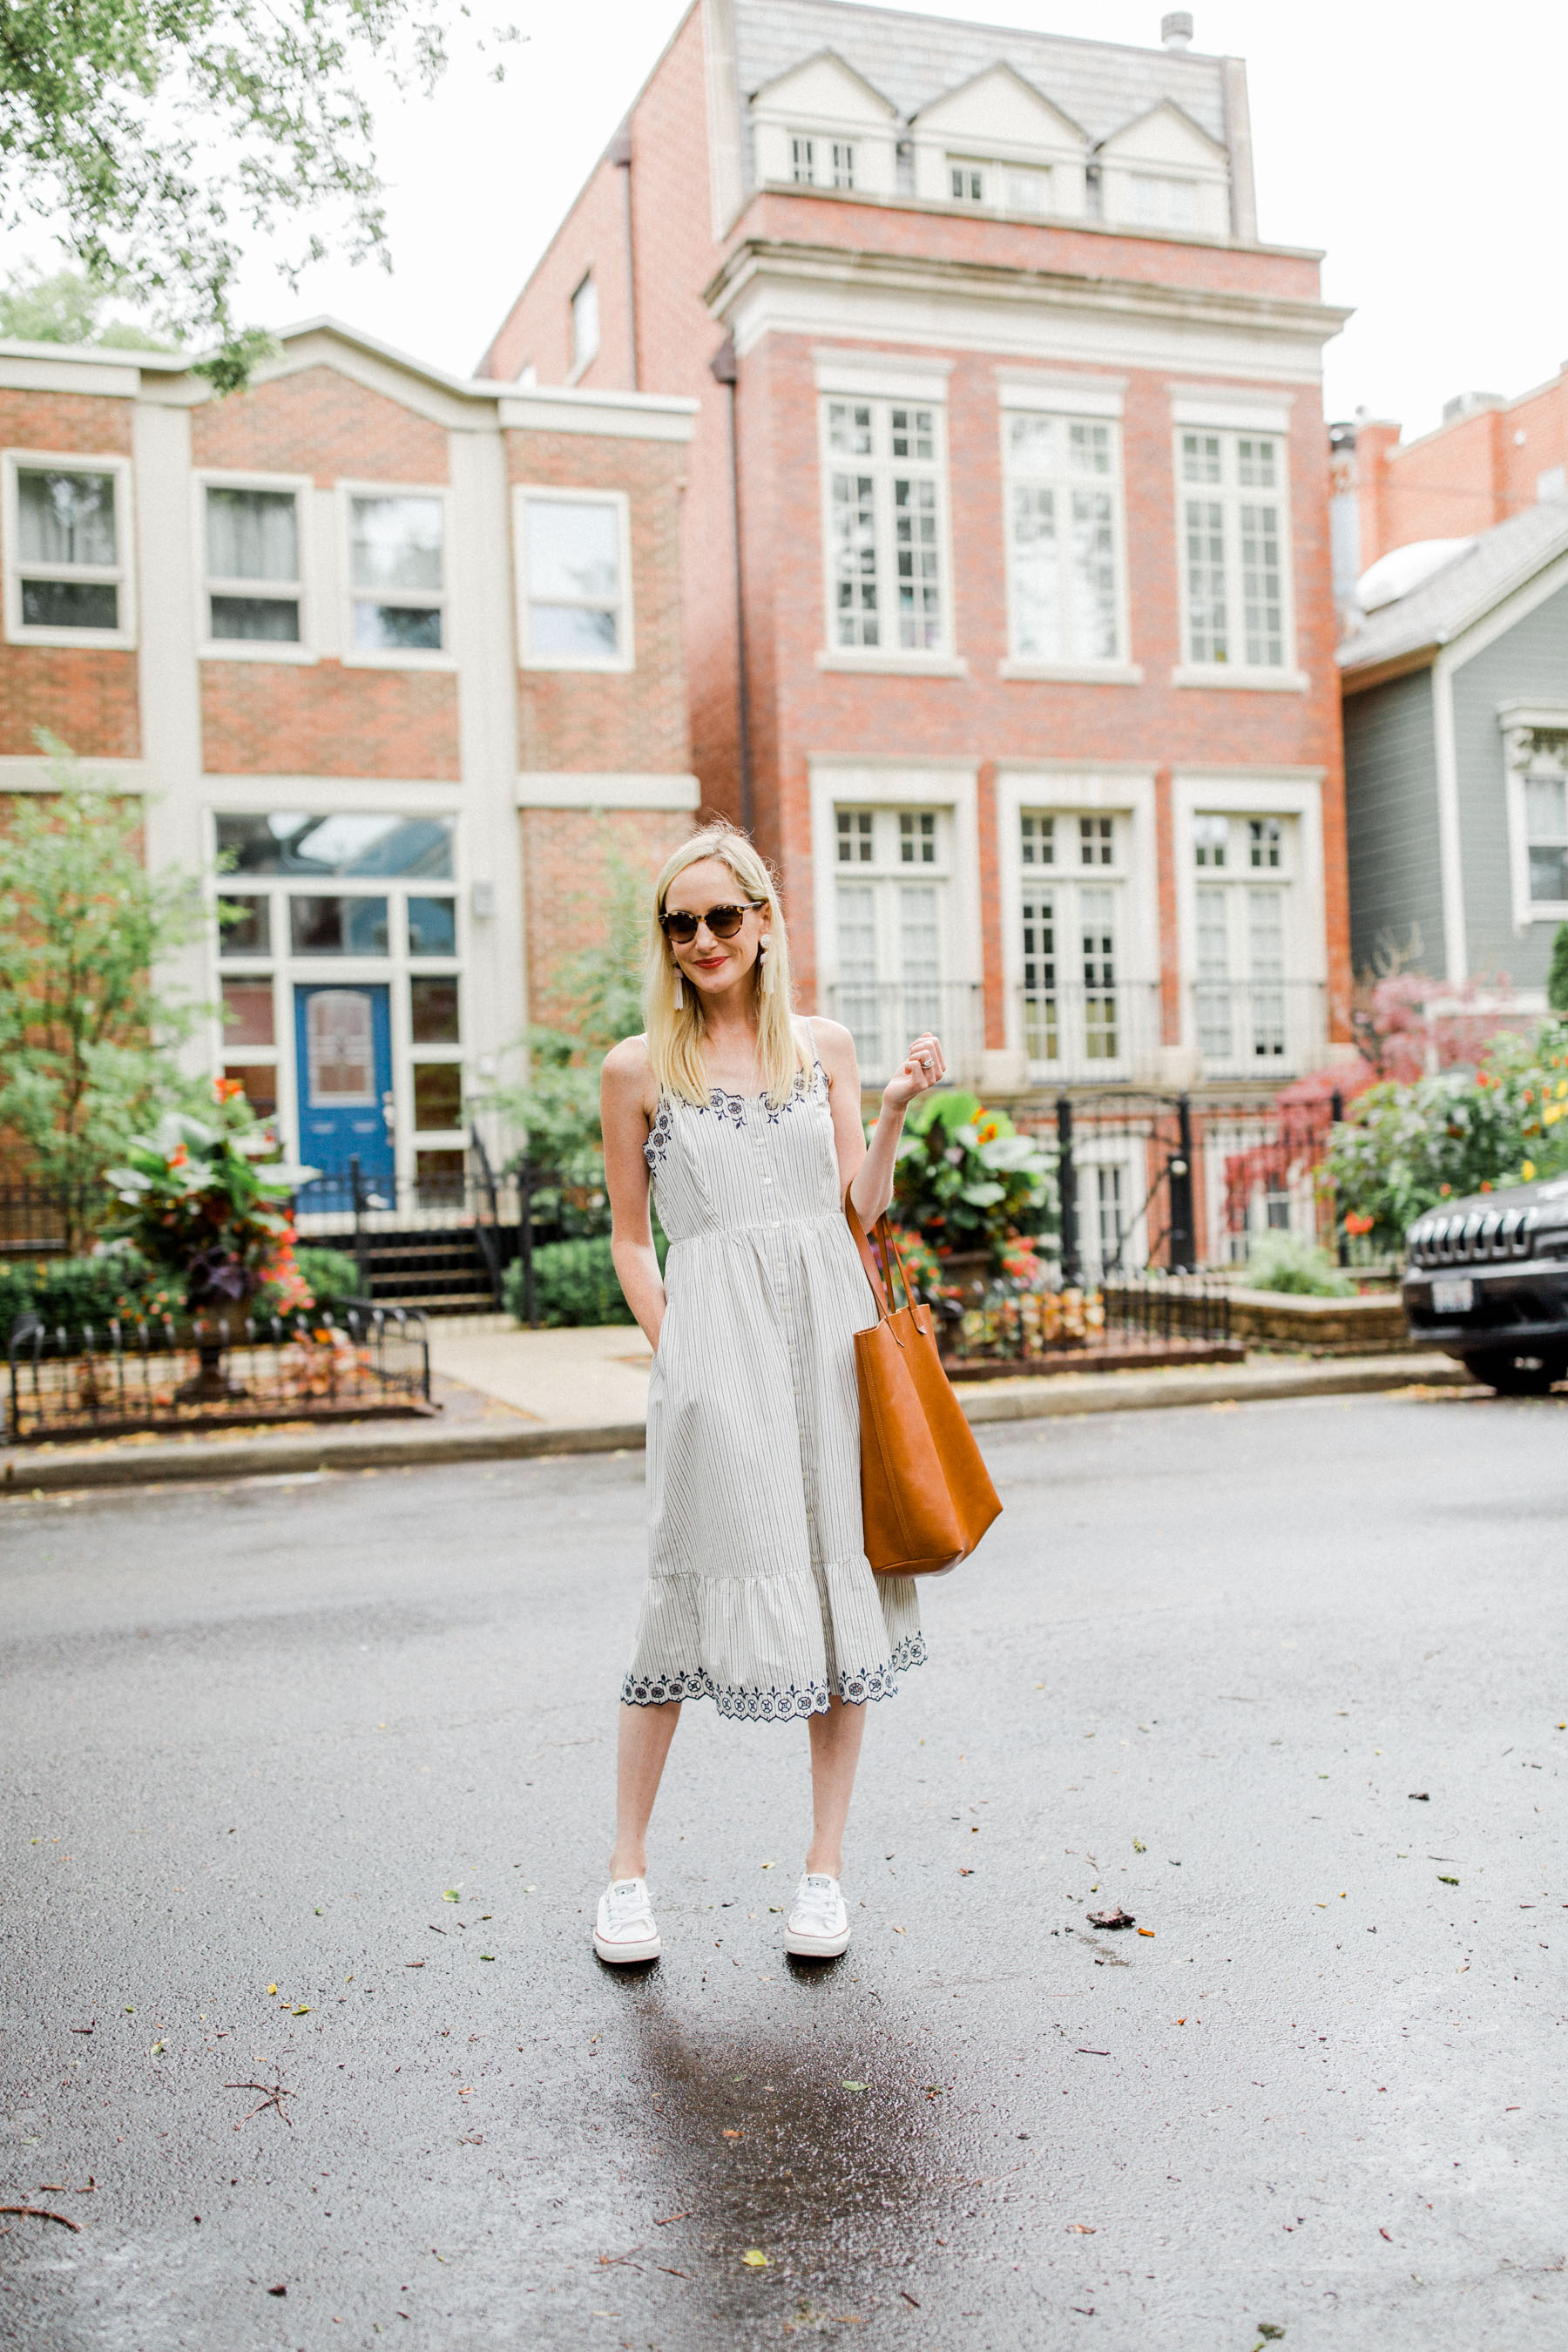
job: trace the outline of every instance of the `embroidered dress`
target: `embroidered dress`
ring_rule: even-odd
[[[843,1213],[826,1074],[816,1057],[783,1106],[716,1089],[702,1108],[666,1096],[645,1146],[659,1221],[670,1241],[666,1274],[667,1308],[650,1381],[647,1442],[651,1570],[623,1699],[646,1705],[710,1696],[722,1715],[772,1721],[827,1710],[831,1695],[855,1704],[892,1695],[900,1673],[925,1659],[913,1579],[875,1577],[864,1555],[859,1492],[859,1427],[852,1335],[876,1319],[876,1308]]]

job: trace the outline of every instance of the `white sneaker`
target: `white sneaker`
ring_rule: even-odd
[[[840,1956],[847,1948],[852,1935],[838,1881],[827,1874],[809,1873],[802,1877],[787,1924],[785,1950],[792,1956],[826,1958]]]
[[[637,1878],[613,1882],[599,1900],[593,1942],[597,1957],[609,1964],[646,1963],[660,1957],[661,1942],[653,1916],[645,1879]]]

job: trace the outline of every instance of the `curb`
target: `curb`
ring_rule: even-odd
[[[574,1427],[495,1423],[444,1430],[421,1423],[363,1425],[312,1434],[266,1435],[207,1443],[170,1443],[29,1454],[25,1449],[0,1450],[0,1495],[191,1482],[220,1483],[250,1477],[644,1450],[647,1431],[640,1422]],[[1034,1377],[959,1394],[965,1416],[974,1424],[1197,1405],[1387,1391],[1414,1386],[1467,1387],[1474,1384],[1465,1366],[1441,1355],[1409,1355],[1150,1374],[1119,1373]]]

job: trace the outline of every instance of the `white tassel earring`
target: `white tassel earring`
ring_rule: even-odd
[[[682,979],[679,966],[677,965],[674,997],[675,1006],[678,1011],[683,1009],[684,1000]]]

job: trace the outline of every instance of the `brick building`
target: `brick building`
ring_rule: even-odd
[[[497,1078],[514,1077],[525,1022],[561,1013],[552,984],[564,952],[594,935],[595,900],[612,852],[647,865],[689,827],[694,804],[679,606],[679,509],[693,416],[689,400],[616,390],[542,391],[450,380],[334,323],[290,331],[247,394],[218,401],[178,356],[0,343],[0,541],[5,600],[0,659],[0,794],[47,787],[36,731],[46,728],[145,803],[149,861],[202,873],[215,912],[211,933],[177,978],[224,1012],[202,1042],[208,1065],[237,1076],[306,1160],[437,1190],[460,1171],[468,1121]]]
[[[1244,65],[1189,49],[1190,20],[1167,18],[1163,48],[1138,49],[814,0],[696,0],[480,363],[500,383],[679,392],[698,403],[683,529],[694,763],[706,803],[749,823],[783,875],[805,1003],[845,1019],[873,1081],[926,1022],[942,1025],[957,1073],[1011,1094],[1077,1083],[1273,1084],[1332,1055],[1348,995],[1348,923],[1320,349],[1345,315],[1321,304],[1317,254],[1261,244],[1256,226]]]
[[[1440,425],[1405,444],[1399,423],[1364,415],[1333,428],[1337,455],[1333,491],[1345,514],[1346,553],[1342,571],[1352,582],[1389,552],[1421,542],[1466,540],[1519,514],[1539,502],[1568,498],[1568,362],[1553,378],[1514,397],[1483,392],[1463,393],[1445,404]]]

